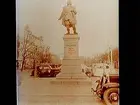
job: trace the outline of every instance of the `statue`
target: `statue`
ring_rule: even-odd
[[[63,7],[63,10],[59,19],[57,20],[61,20],[62,18],[62,25],[64,25],[67,29],[67,33],[65,34],[70,34],[70,28],[74,29],[73,30],[73,34],[77,34],[76,29],[76,27],[75,26],[77,21],[76,20],[76,14],[77,14],[76,10],[72,5],[71,1],[69,0],[67,2],[67,6]]]

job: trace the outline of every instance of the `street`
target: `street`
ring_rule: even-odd
[[[38,78],[30,77],[30,72],[22,72],[21,77],[21,85],[19,86],[18,87],[18,105],[94,105],[106,105],[95,95],[93,95],[93,97],[84,96],[80,97],[74,96],[76,97],[69,96],[53,95],[49,94],[51,89],[52,90],[53,90],[53,88],[55,93],[55,88],[50,86],[50,80],[56,79],[54,78]],[[93,81],[96,81],[96,79],[92,78]],[[84,100],[88,100],[88,102],[86,101]],[[51,90],[51,94],[52,92]]]

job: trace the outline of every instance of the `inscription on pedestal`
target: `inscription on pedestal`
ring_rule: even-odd
[[[71,55],[74,55],[76,52],[74,48],[73,47],[69,47],[68,49],[68,53]]]

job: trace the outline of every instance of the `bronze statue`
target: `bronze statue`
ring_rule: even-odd
[[[63,10],[59,19],[57,20],[61,20],[62,18],[62,25],[64,25],[67,29],[67,33],[65,34],[72,34],[70,32],[70,28],[74,29],[73,30],[73,34],[77,34],[76,29],[76,27],[75,26],[77,21],[76,20],[76,15],[77,13],[75,7],[73,7],[71,1],[69,0],[67,2],[67,6],[63,7]]]

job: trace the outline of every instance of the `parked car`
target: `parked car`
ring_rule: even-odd
[[[94,75],[92,69],[87,69],[89,70],[86,70],[85,74],[89,77],[95,76]]]
[[[119,75],[117,74],[112,74],[108,76],[104,74],[100,79],[95,82],[99,84],[97,86],[95,91],[92,87],[93,92],[96,93],[97,96],[101,99],[105,101],[106,105],[118,105],[119,101]]]
[[[87,66],[83,64],[81,64],[81,68],[83,73],[84,73],[89,77],[93,76],[92,68]]]
[[[115,74],[119,73],[113,66],[105,63],[101,63],[94,65],[93,70],[93,75],[97,77],[99,77],[103,75],[103,72],[106,72],[108,74]]]
[[[37,73],[38,77],[54,77],[59,73],[61,69],[61,65],[49,64],[45,63],[47,64],[40,65],[38,68]]]
[[[91,71],[86,71],[85,74],[89,77],[93,76],[92,75]]]

